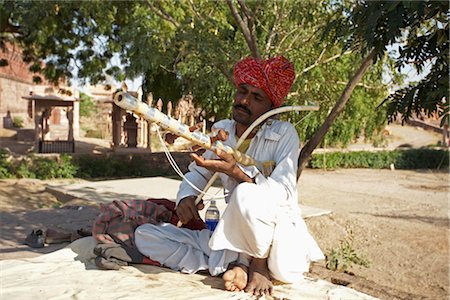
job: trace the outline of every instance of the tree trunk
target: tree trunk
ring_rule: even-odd
[[[363,60],[359,68],[347,85],[340,97],[322,125],[315,133],[309,141],[305,145],[301,150],[298,162],[298,166],[297,179],[299,178],[308,161],[309,158],[313,151],[321,142],[334,121],[343,110],[351,95],[354,89],[362,78],[366,71],[373,63],[375,56],[375,50],[373,49]]]

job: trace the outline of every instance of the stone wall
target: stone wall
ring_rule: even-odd
[[[0,112],[2,117],[6,115],[7,111],[11,112],[12,116],[19,114],[26,116],[28,115],[28,105],[29,101],[21,97],[24,96],[28,96],[32,85],[28,83],[23,82],[2,76],[4,74],[0,74]]]

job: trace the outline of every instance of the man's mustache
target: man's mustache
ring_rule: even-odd
[[[250,110],[249,111],[248,107],[245,106],[240,104],[236,104],[232,106],[236,109],[237,108],[239,108],[243,110],[249,114],[250,115],[252,114]]]

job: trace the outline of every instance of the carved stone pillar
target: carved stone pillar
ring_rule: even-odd
[[[68,121],[68,141],[74,141],[74,129],[73,127],[74,115],[73,111],[74,113],[73,107],[67,107],[67,111],[66,114]]]
[[[136,119],[133,115],[129,113],[126,117],[126,120],[124,124],[124,128],[126,133],[126,144],[128,148],[136,148],[137,146],[137,126]]]

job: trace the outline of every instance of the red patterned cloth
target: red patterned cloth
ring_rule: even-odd
[[[152,199],[143,200],[117,200],[107,204],[100,204],[100,213],[93,224],[92,234],[95,239],[99,243],[93,251],[97,256],[95,263],[101,269],[117,269],[129,263],[139,263],[160,266],[160,263],[148,257],[143,256],[137,249],[135,245],[135,229],[139,226],[146,223],[157,224],[163,222],[167,222],[177,226],[179,220],[175,210],[175,203],[167,199]],[[183,227],[194,230],[201,230],[206,228],[205,223],[201,220],[192,220],[181,227]]]
[[[275,57],[265,60],[261,60],[250,57],[244,59],[236,63],[234,67],[234,78],[236,86],[246,83],[261,89],[266,93],[273,103],[274,107],[278,107],[282,104],[290,89],[295,78],[295,73],[293,65],[287,59],[282,56]]]
[[[100,213],[93,224],[92,235],[99,243],[119,243],[124,244],[130,247],[135,247],[134,236],[134,232],[137,227],[146,223],[157,224],[163,222],[170,223],[176,225],[179,219],[175,211],[175,203],[167,199],[148,199],[146,200],[117,200],[107,204],[101,204],[100,209]],[[201,220],[192,220],[182,226],[194,230],[201,230],[206,228],[205,223]]]

